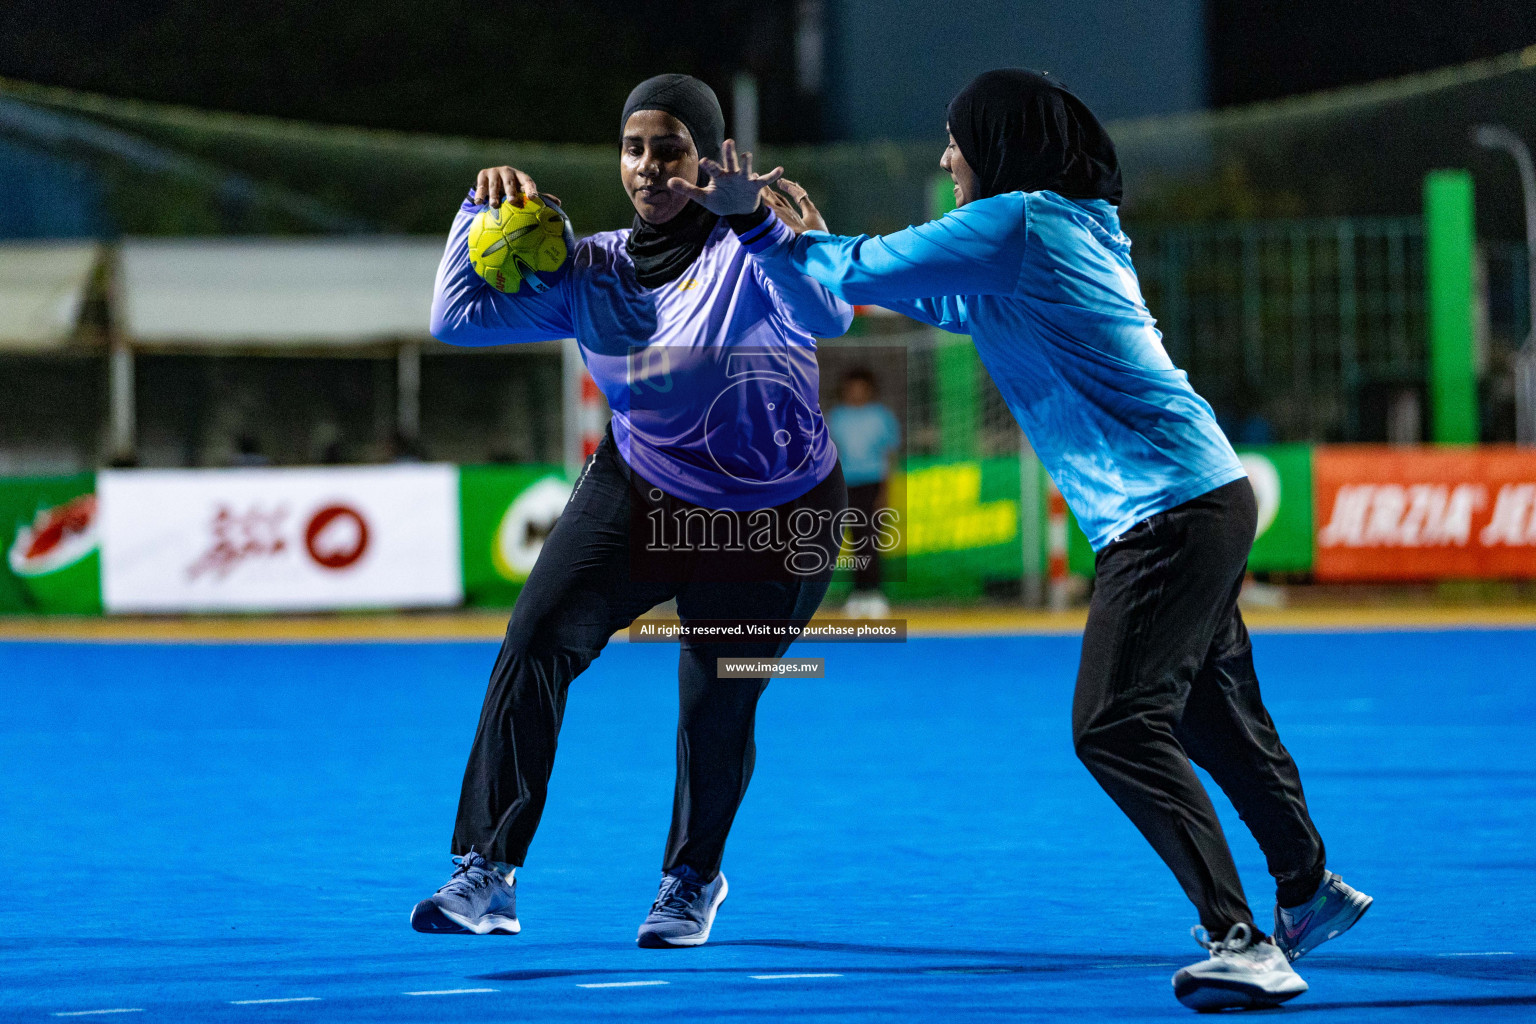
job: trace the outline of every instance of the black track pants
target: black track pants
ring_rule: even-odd
[[[1324,870],[1324,846],[1310,818],[1296,766],[1280,740],[1261,699],[1249,638],[1236,604],[1255,530],[1257,506],[1247,479],[1236,481],[1146,520],[1100,552],[1074,701],[1073,727],[1076,750],[1085,765],[1161,856],[1198,910],[1201,924],[1218,938],[1235,923],[1255,923],[1214,808],[1189,761],[1199,764],[1220,785],[1263,850],[1282,905],[1299,905],[1315,891]]]
[[[617,452],[611,433],[598,449],[546,543],[517,602],[491,676],[464,778],[452,845],[455,855],[474,848],[490,859],[521,866],[543,811],[569,684],[597,657],[613,633],[656,605],[675,597],[680,619],[768,619],[808,622],[825,594],[833,567],[805,576],[784,571],[777,579],[733,573],[731,555],[668,553],[652,560],[642,579],[633,572],[632,502],[671,511],[684,506],[634,477]],[[681,645],[679,665],[680,708],[674,809],[662,870],[686,864],[710,880],[719,872],[725,841],[754,769],[754,711],[768,680],[716,676],[717,657],[781,657],[790,641],[770,640]],[[846,507],[846,490],[838,467],[820,485],[777,511],[839,512]],[[835,555],[840,528],[827,515],[822,543]]]

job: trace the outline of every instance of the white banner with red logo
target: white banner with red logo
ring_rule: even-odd
[[[316,469],[140,470],[109,471],[99,474],[102,594],[108,612],[151,613],[193,611],[311,610],[458,605],[463,597],[457,470],[455,466],[430,464]]]

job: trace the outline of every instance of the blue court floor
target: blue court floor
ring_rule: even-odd
[[[1067,725],[1077,640],[1040,636],[915,640],[903,645],[826,645],[827,680],[775,682],[760,707],[758,770],[725,858],[731,890],[707,947],[675,951],[637,950],[633,935],[655,892],[672,791],[675,647],[614,644],[573,689],[544,825],[519,880],[522,936],[423,936],[407,928],[408,909],[445,880],[459,778],[495,648],[486,644],[0,644],[0,1019],[177,1021],[1034,1020],[1189,1019],[1168,987],[1173,970],[1203,954],[1186,935],[1194,917],[1165,868],[1074,759]],[[1299,964],[1313,989],[1271,1017],[1350,1021],[1536,1020],[1536,631],[1460,631],[1257,636],[1257,659],[1271,711],[1299,763],[1334,869],[1378,900],[1360,927]],[[1261,921],[1274,896],[1258,850],[1232,814],[1226,824]]]

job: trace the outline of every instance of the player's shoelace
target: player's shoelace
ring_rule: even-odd
[[[1211,957],[1215,958],[1224,955],[1240,953],[1246,951],[1252,944],[1252,930],[1248,924],[1239,922],[1233,925],[1222,940],[1213,940],[1207,930],[1201,926],[1196,926],[1190,930],[1195,941],[1208,951]]]
[[[456,868],[448,883],[441,887],[438,892],[452,895],[465,896],[494,883],[493,873],[484,860],[472,851],[468,854],[451,858]]]
[[[653,905],[653,912],[681,915],[689,910],[703,888],[702,884],[674,875],[668,875],[663,883],[657,898]]]

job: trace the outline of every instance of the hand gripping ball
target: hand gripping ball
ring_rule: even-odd
[[[492,286],[502,292],[517,293],[525,282],[536,294],[546,291],[559,280],[574,245],[574,236],[569,220],[559,206],[544,197],[532,195],[522,197],[521,206],[505,199],[496,209],[488,207],[477,214],[471,224],[468,236],[468,251],[474,269]]]

